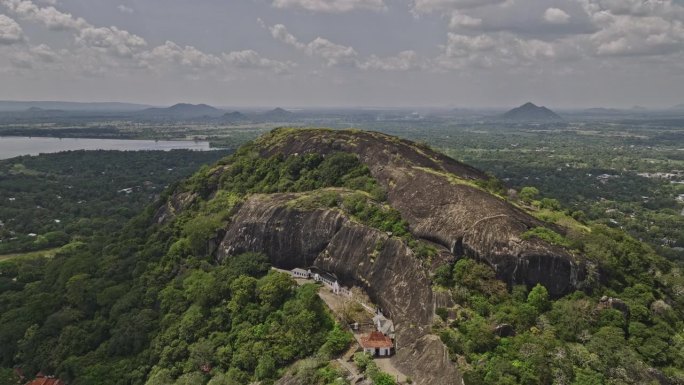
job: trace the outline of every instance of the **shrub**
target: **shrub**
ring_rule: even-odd
[[[565,247],[570,247],[571,243],[566,238],[559,234],[554,231],[544,227],[536,227],[529,230],[522,234],[522,238],[526,240],[530,239],[535,238],[542,240],[548,243]]]

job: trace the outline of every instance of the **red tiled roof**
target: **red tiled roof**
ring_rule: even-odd
[[[378,331],[373,331],[369,336],[363,337],[360,340],[361,344],[363,348],[392,348],[394,345],[390,337],[386,336]]]
[[[65,385],[65,383],[59,379],[53,378],[43,377],[39,377],[26,384],[27,385]]]

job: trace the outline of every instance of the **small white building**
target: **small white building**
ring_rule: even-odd
[[[372,356],[377,357],[388,357],[392,355],[394,348],[394,344],[391,338],[378,331],[373,331],[370,335],[362,337],[360,340],[360,344],[364,352]]]
[[[382,314],[378,314],[372,319],[378,331],[384,335],[388,336],[392,339],[396,338],[395,337],[395,331],[394,326],[392,321],[386,318]]]
[[[305,270],[300,268],[296,268],[292,270],[291,271],[292,276],[296,278],[309,279],[311,278],[311,271],[309,270]]]

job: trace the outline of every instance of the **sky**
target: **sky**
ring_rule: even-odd
[[[684,103],[684,0],[32,0],[0,0],[0,100],[120,101],[164,105],[180,102],[206,103],[218,106],[347,107],[513,107],[528,101],[556,108],[607,107],[666,107]]]

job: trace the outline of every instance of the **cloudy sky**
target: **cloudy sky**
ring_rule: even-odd
[[[684,103],[684,0],[146,0],[0,0],[0,100],[130,101],[163,105],[182,101],[227,106],[512,106],[529,100],[553,107],[619,106],[668,106]]]

